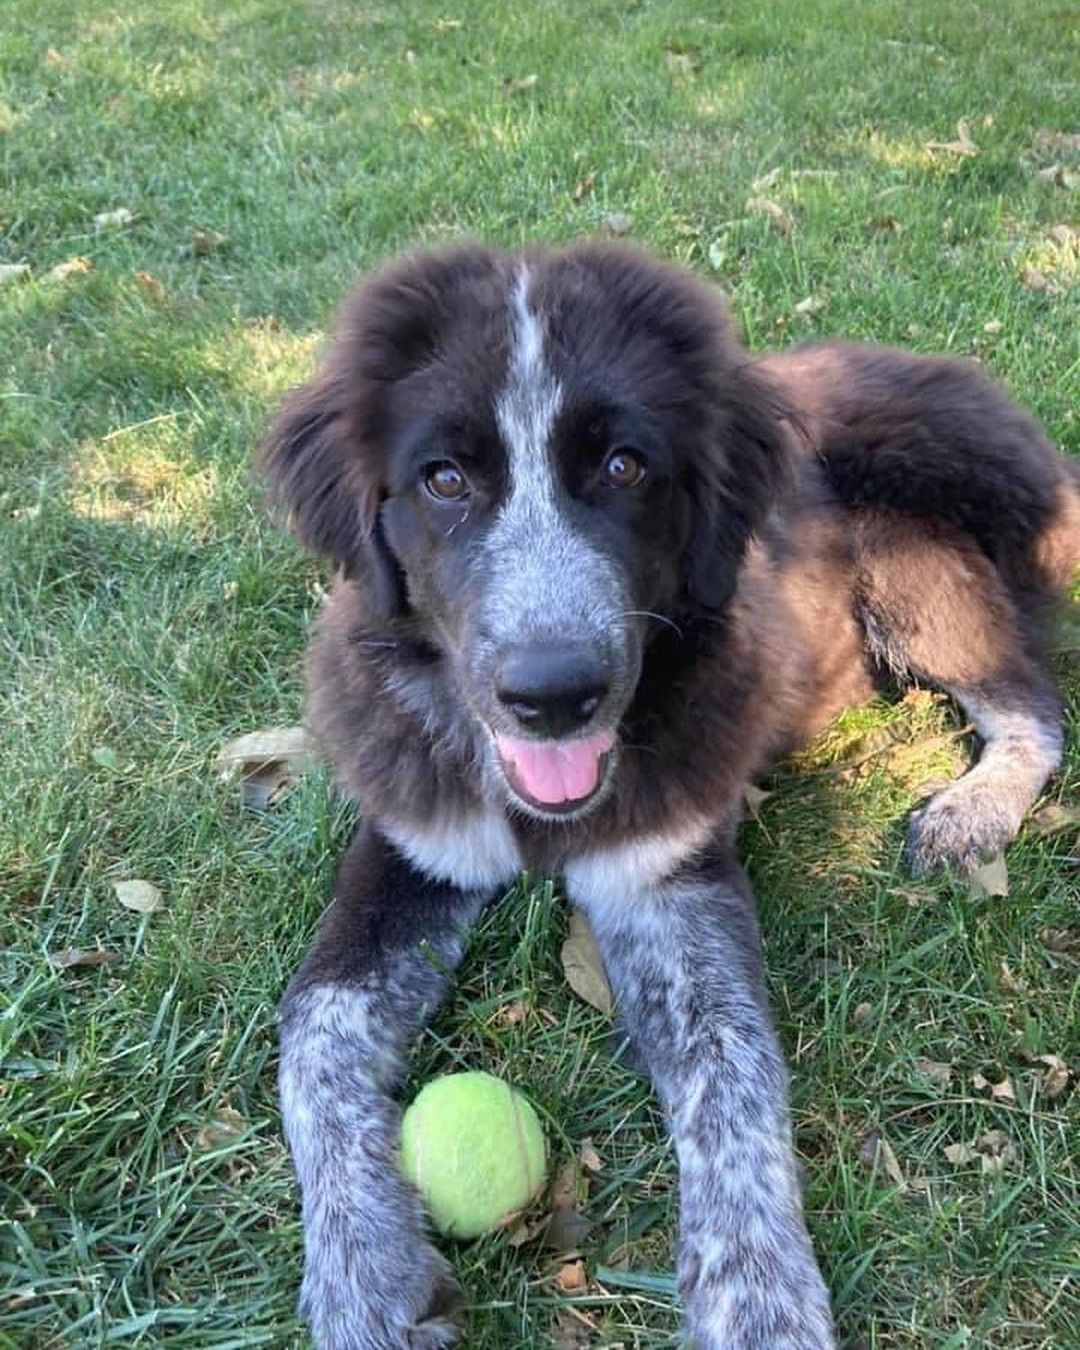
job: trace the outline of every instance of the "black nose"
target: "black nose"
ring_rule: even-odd
[[[573,645],[514,646],[503,654],[496,671],[496,693],[501,703],[509,709],[523,727],[536,734],[548,737],[558,737],[576,731],[586,724],[597,710],[609,688],[609,679],[604,663],[590,651]]]

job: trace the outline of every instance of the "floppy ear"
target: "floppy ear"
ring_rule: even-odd
[[[404,577],[386,542],[380,519],[380,494],[355,445],[354,413],[345,394],[346,381],[338,353],[331,353],[327,367],[289,397],[272,424],[262,448],[261,459],[279,501],[288,509],[293,528],[307,546],[337,563],[348,576],[365,580],[376,611],[386,619],[405,608]]]
[[[787,490],[791,476],[791,450],[783,424],[791,415],[776,392],[748,360],[718,375],[715,422],[709,429],[705,453],[694,466],[691,487],[691,534],[684,558],[684,588],[688,611],[703,618],[717,617],[727,605],[736,586],[740,566],[751,538],[763,528],[769,512]]]

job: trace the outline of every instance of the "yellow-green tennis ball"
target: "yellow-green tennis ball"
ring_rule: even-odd
[[[540,1123],[529,1101],[505,1083],[486,1072],[466,1072],[444,1076],[426,1084],[405,1113],[402,1125],[401,1163],[406,1178],[419,1190],[437,1230],[447,1236],[468,1240],[492,1229],[533,1200],[544,1184],[546,1165],[546,1143]]]

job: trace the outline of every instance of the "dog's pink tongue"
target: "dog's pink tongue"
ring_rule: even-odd
[[[601,756],[612,749],[614,741],[613,732],[607,731],[579,740],[568,742],[539,742],[497,735],[496,742],[499,753],[513,781],[533,800],[544,805],[556,805],[587,798],[599,784]]]

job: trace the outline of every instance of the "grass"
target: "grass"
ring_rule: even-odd
[[[244,814],[213,762],[227,736],[299,717],[298,656],[325,577],[267,520],[249,454],[281,391],[303,376],[351,277],[402,245],[472,234],[501,243],[595,232],[611,212],[631,217],[633,236],[721,282],[754,348],[826,331],[981,357],[1069,451],[1080,450],[1076,234],[1080,161],[1074,134],[1080,26],[1066,3],[805,0],[537,3],[176,0],[156,8],[128,0],[7,0],[0,40],[0,261],[31,269],[0,288],[0,1000],[0,1346],[302,1346],[293,1311],[301,1253],[295,1197],[274,1099],[274,1005],[315,924],[349,817],[318,774],[266,816]],[[790,1057],[811,1224],[849,1346],[1068,1350],[1080,1325],[1077,1091],[1041,1092],[1042,1053],[1077,1061],[1080,1030],[1077,835],[1029,831],[1009,854],[1010,896],[976,899],[953,882],[913,883],[898,864],[903,815],[927,779],[959,765],[947,707],[928,699],[854,711],[796,764],[784,767],[743,842],[764,915],[774,1003]],[[559,1295],[552,1254],[493,1237],[453,1252],[468,1294],[470,1347],[671,1345],[673,1168],[647,1084],[612,1061],[610,1025],[568,993],[558,965],[565,915],[551,887],[522,885],[475,935],[454,1002],[416,1048],[414,1083],[448,1066],[487,1067],[524,1086],[544,1112],[560,1164],[589,1136],[604,1162],[586,1197],[588,1292]],[[1068,765],[1047,798],[1076,801],[1080,676],[1064,655],[1058,668],[1072,705]],[[143,917],[116,904],[112,881],[146,877],[163,890],[165,909]],[[990,1132],[1002,1162],[949,1163],[943,1150]],[[47,956],[70,947],[113,953],[115,964],[54,970]],[[977,155],[934,151],[966,117]],[[786,233],[754,197],[779,205],[794,226]],[[78,257],[93,264],[57,280],[51,269]],[[498,1011],[521,1000],[529,1011],[515,1024]],[[929,1078],[920,1058],[951,1067]]]

